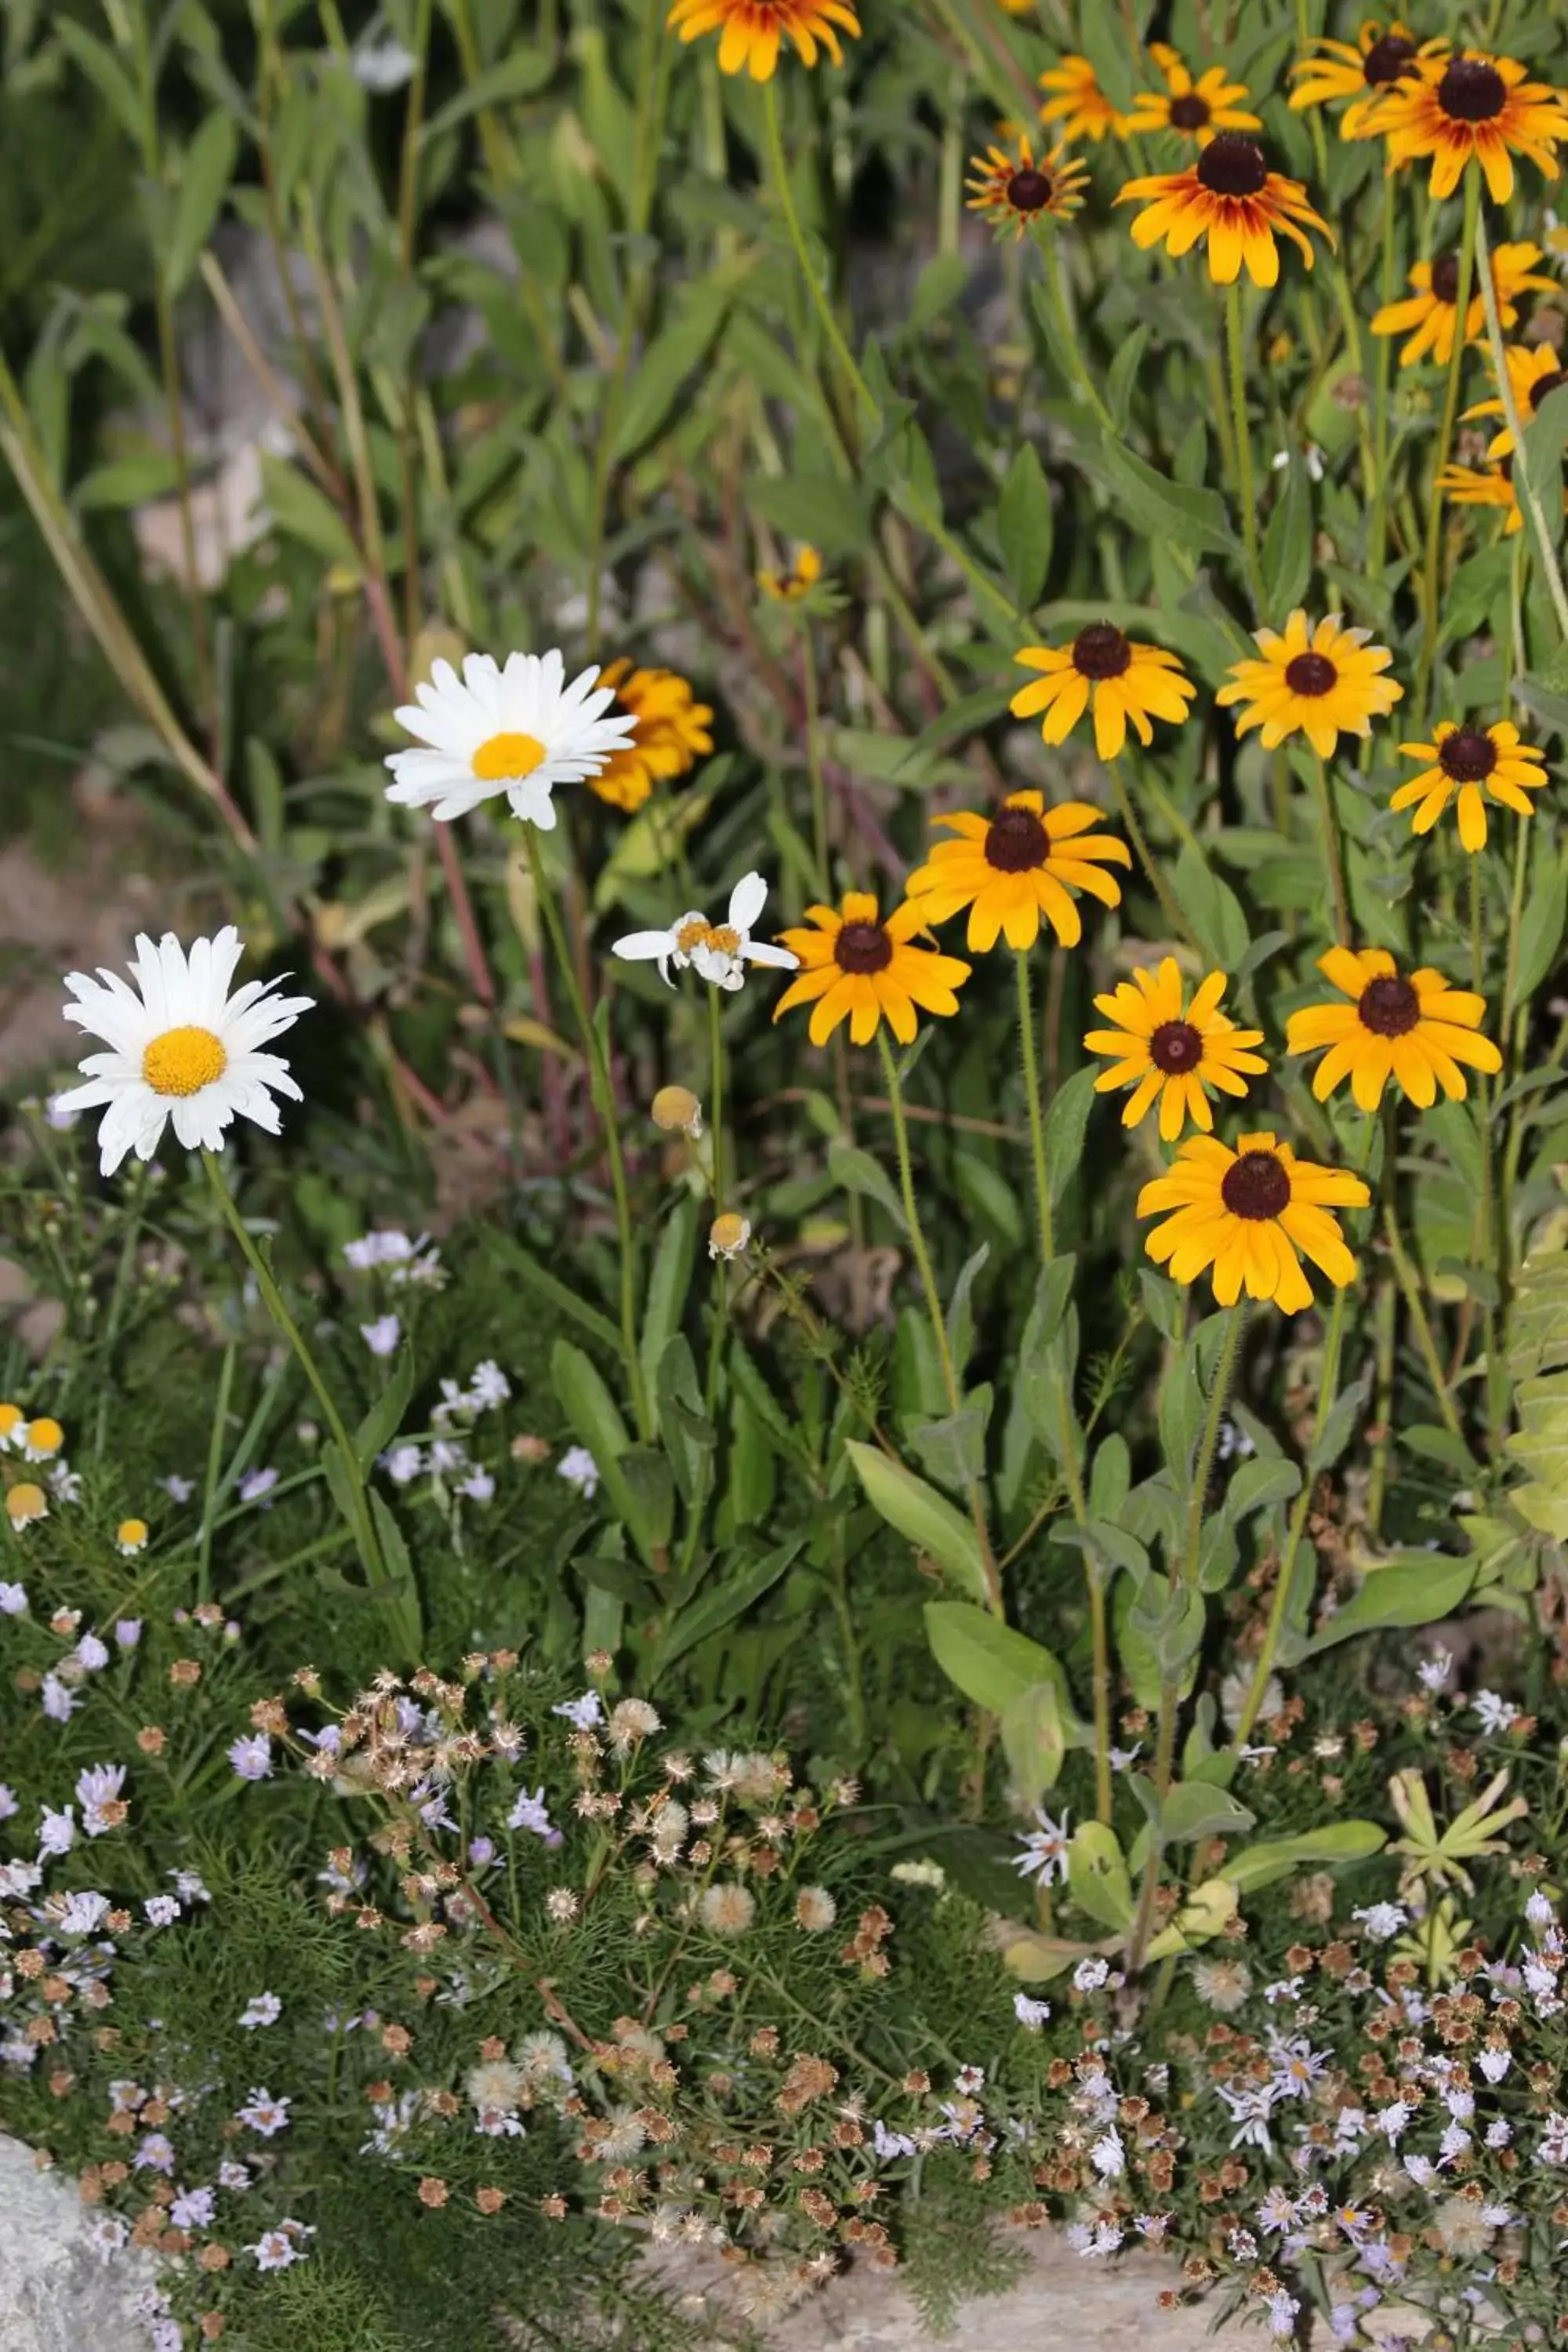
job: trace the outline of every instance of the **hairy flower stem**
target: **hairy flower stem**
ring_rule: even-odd
[[[1326,764],[1321,755],[1314,751],[1312,772],[1315,794],[1318,802],[1325,854],[1329,867],[1338,945],[1348,948],[1352,941],[1341,832]]]
[[[1430,488],[1423,576],[1422,635],[1412,707],[1417,733],[1425,725],[1439,632],[1438,596],[1443,508],[1439,479],[1451,454],[1466,341],[1464,331],[1471,291],[1479,233],[1482,254],[1483,299],[1489,296],[1490,263],[1486,257],[1485,231],[1479,221],[1479,169],[1473,162],[1466,171],[1463,223],[1456,293],[1456,325]]]
[[[909,1237],[920,1276],[951,1414],[956,1417],[962,1409],[962,1400],[934,1273],[920,1219],[914,1190],[908,1130],[900,1075],[884,1027],[879,1026],[878,1040],[893,1124],[902,1204]],[[967,1481],[967,1499],[982,1552],[989,1604],[994,1615],[1004,1614],[1001,1589],[978,1487],[973,1479]]]
[[[1384,1227],[1396,1276],[1445,1426],[1461,1444],[1466,1443],[1460,1420],[1447,1381],[1420,1292],[1419,1278],[1406,1253],[1401,1234],[1394,1190],[1392,1186],[1384,1208]]]
[[[1387,510],[1387,475],[1389,460],[1389,393],[1393,354],[1391,336],[1375,336],[1373,449],[1374,468],[1368,536],[1368,572],[1371,577],[1381,577],[1385,557]],[[1380,301],[1385,309],[1394,301],[1396,253],[1396,174],[1384,173]]]
[[[567,990],[589,1074],[591,1092],[603,1132],[611,1176],[617,1226],[622,1351],[639,1439],[646,1444],[651,1435],[652,1424],[637,1341],[637,1255],[624,1161],[612,1088],[601,1039],[589,1012],[553,893],[544,871],[536,827],[527,824],[523,828],[536,900],[542,911],[558,968]]]
[[[1245,568],[1258,622],[1268,618],[1260,568],[1258,530],[1251,445],[1246,402],[1240,285],[1234,282],[1226,289],[1225,308],[1229,361],[1229,383],[1237,479],[1243,525]]]
[[[1029,954],[1026,950],[1015,953],[1020,1049],[1028,1116],[1035,1185],[1038,1236],[1042,1265],[1047,1269],[1055,1255],[1050,1185],[1046,1152],[1039,1061],[1036,1042]]]
[[[1083,393],[1100,425],[1110,440],[1119,440],[1121,436],[1088,366],[1079,341],[1062,273],[1056,236],[1051,229],[1036,226],[1033,240],[1040,253],[1051,310],[1058,326],[1069,376]]]
[[[1508,370],[1491,269],[1489,247],[1483,214],[1477,208],[1476,234],[1489,351],[1508,428],[1513,442],[1515,494],[1529,521],[1531,553],[1539,558],[1563,643],[1568,645],[1568,598],[1556,550],[1556,529],[1549,523],[1525,455],[1525,431]],[[1472,198],[1467,191],[1467,225]],[[1472,166],[1470,180],[1473,190],[1476,174]]]
[[[202,1154],[216,1198],[253,1276],[268,1315],[295,1356],[321,1410],[342,1471],[342,1482],[329,1477],[328,1483],[352,1529],[368,1582],[376,1588],[398,1585],[384,1559],[358,1454],[328,1385],[285,1300],[267,1258],[246,1226],[228,1185],[219,1155],[205,1148]],[[418,1592],[411,1579],[388,1598],[388,1622],[406,1659],[418,1658],[422,1636]]]
[[[1124,775],[1122,760],[1113,759],[1107,762],[1118,809],[1131,841],[1137,858],[1154,891],[1173,936],[1195,945],[1194,935],[1160,864],[1152,852]]]

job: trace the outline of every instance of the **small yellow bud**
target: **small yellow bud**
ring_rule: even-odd
[[[47,1499],[43,1488],[32,1482],[22,1482],[11,1486],[5,1496],[6,1510],[13,1528],[18,1528],[47,1517],[48,1513]]]
[[[721,1257],[731,1261],[744,1251],[750,1241],[752,1230],[750,1222],[733,1212],[726,1212],[712,1221],[709,1236],[710,1259]]]
[[[651,1104],[651,1116],[656,1126],[668,1132],[683,1132],[694,1140],[701,1132],[701,1107],[696,1096],[687,1087],[677,1084],[662,1087],[656,1094]]]

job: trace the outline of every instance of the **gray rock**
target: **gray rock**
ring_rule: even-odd
[[[147,2332],[135,2315],[136,2297],[156,2278],[152,2257],[126,2250],[106,2263],[90,2249],[86,2234],[89,2217],[68,2178],[37,2168],[33,2151],[19,2141],[0,2134],[0,2352],[134,2352],[148,2343]]]

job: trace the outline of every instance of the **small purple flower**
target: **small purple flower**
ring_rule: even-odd
[[[240,2027],[248,2030],[273,2025],[282,2012],[282,2003],[279,1997],[268,1991],[264,1991],[248,2001],[238,2021]]]
[[[159,1895],[143,1900],[143,1911],[150,1924],[155,1927],[163,1927],[174,1924],[181,1917],[181,1906],[177,1898],[171,1895]]]
[[[405,1486],[418,1475],[424,1466],[424,1456],[420,1446],[413,1444],[401,1444],[378,1456],[380,1465],[395,1485]]]
[[[28,1608],[28,1598],[25,1588],[21,1583],[0,1580],[0,1614],[16,1615],[26,1613]]]
[[[279,1482],[279,1474],[274,1466],[247,1472],[240,1479],[238,1492],[241,1502],[247,1504],[255,1503],[269,1509],[271,1506],[266,1499]]]
[[[126,1775],[124,1766],[104,1764],[85,1768],[77,1779],[75,1793],[83,1809],[83,1825],[88,1834],[94,1837],[104,1834],[117,1825],[106,1816],[105,1808],[119,1801]]]
[[[190,1500],[195,1492],[195,1482],[175,1474],[171,1474],[159,1483],[163,1490],[167,1493],[176,1504],[183,1505]]]
[[[546,1809],[543,1789],[542,1785],[531,1794],[525,1790],[518,1795],[507,1818],[507,1828],[527,1830],[547,1840],[555,1834]]]
[[[175,2152],[167,2137],[159,2131],[144,2134],[139,2143],[133,2158],[133,2169],[152,2168],[172,2178],[175,2161]]]
[[[58,1811],[45,1805],[41,1810],[41,1819],[38,1835],[38,1852],[40,1858],[63,1855],[70,1851],[75,1842],[74,1809],[68,1805]]]
[[[401,1338],[401,1319],[395,1312],[389,1312],[372,1321],[360,1326],[361,1336],[371,1353],[377,1358],[387,1358],[395,1353]]]
[[[175,2228],[187,2231],[205,2230],[211,2225],[216,2210],[216,2189],[205,2185],[193,2189],[181,2189],[169,2209],[170,2220]]]
[[[75,1891],[67,1895],[59,1921],[62,1933],[81,1936],[95,1935],[111,1906],[108,1897],[96,1891]]]
[[[90,1631],[82,1636],[76,1648],[75,1655],[83,1669],[89,1672],[100,1671],[108,1664],[110,1654],[107,1646],[97,1633]]]
[[[10,1819],[19,1811],[19,1804],[14,1791],[8,1785],[0,1783],[0,1821]]]
[[[139,1645],[142,1631],[142,1620],[118,1620],[115,1626],[115,1640],[118,1647],[123,1650],[132,1650]]]
[[[268,1734],[261,1732],[238,1738],[226,1751],[234,1771],[244,1780],[258,1781],[272,1776],[274,1770],[271,1740]]]
[[[603,1720],[602,1703],[597,1690],[590,1689],[578,1698],[555,1705],[551,1710],[553,1715],[563,1717],[580,1730],[590,1730]]]
[[[231,2160],[226,2160],[218,2167],[218,2182],[221,2187],[230,2191],[240,2192],[251,2187],[252,2178],[247,2167]]]
[[[458,1486],[458,1492],[467,1497],[479,1503],[487,1503],[493,1498],[496,1489],[496,1481],[492,1475],[481,1467],[476,1469]]]
[[[236,2120],[246,2125],[263,2137],[270,2137],[289,2126],[290,2100],[288,2096],[274,2097],[265,2087],[252,2087],[247,2105],[236,2112]]]
[[[63,1723],[68,1721],[79,1704],[79,1700],[56,1673],[51,1672],[44,1677],[40,1693],[42,1710],[47,1718]]]
[[[486,1865],[494,1859],[495,1848],[493,1841],[487,1837],[479,1836],[469,1841],[468,1856],[470,1863],[477,1866]]]

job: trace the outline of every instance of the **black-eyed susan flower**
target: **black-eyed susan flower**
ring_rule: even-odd
[[[563,654],[553,648],[542,656],[513,652],[503,667],[488,655],[468,654],[461,678],[445,658],[433,663],[430,678],[416,686],[416,703],[395,710],[398,724],[421,740],[421,748],[391,753],[385,761],[395,780],[385,791],[389,802],[429,808],[437,822],[466,814],[487,800],[504,794],[517,817],[552,830],[556,821],[551,794],[556,783],[582,781],[598,772],[636,731],[631,712],[612,710],[613,690],[600,683],[597,667],[586,667],[567,686]]]
[[[1401,83],[1415,78],[1422,58],[1447,59],[1449,45],[1440,37],[1420,43],[1400,19],[1384,26],[1371,18],[1363,24],[1354,45],[1321,36],[1309,44],[1309,53],[1291,66],[1291,76],[1298,83],[1288,102],[1295,111],[1350,100],[1340,121],[1341,138],[1350,140],[1373,136],[1382,128],[1381,111],[1390,93]]]
[[[1521,421],[1526,427],[1549,395],[1568,382],[1568,373],[1557,352],[1548,343],[1531,347],[1513,345],[1505,347],[1504,357],[1510,389]],[[1513,435],[1506,424],[1488,446],[1487,456],[1495,461],[1513,455]],[[1465,421],[1507,414],[1500,395],[1478,403],[1465,413]]]
[[[781,933],[781,942],[797,957],[802,969],[775,1008],[774,1019],[803,1003],[813,1004],[808,1033],[812,1044],[820,1047],[847,1018],[855,1045],[870,1044],[884,1020],[900,1044],[912,1043],[918,1028],[917,1009],[945,1018],[958,1012],[956,990],[969,978],[972,967],[963,961],[914,944],[917,934],[927,928],[928,916],[919,902],[909,900],[883,921],[873,894],[848,892],[837,910],[822,904],[807,908],[805,924]]]
[[[968,208],[983,214],[997,227],[1012,227],[1018,237],[1037,218],[1067,218],[1080,207],[1088,173],[1082,163],[1067,156],[1065,142],[1036,160],[1028,137],[1019,136],[1015,153],[994,145],[984,153],[971,158]]]
[[[600,673],[599,684],[614,689],[613,714],[629,714],[635,725],[631,739],[612,751],[604,767],[586,779],[592,791],[604,801],[629,814],[647,803],[657,782],[671,782],[690,772],[698,756],[712,751],[711,708],[696,701],[690,685],[676,673],[665,669],[636,667],[628,658],[610,662]]]
[[[770,79],[775,71],[783,44],[787,38],[808,68],[817,62],[819,45],[837,65],[843,63],[838,30],[858,38],[860,28],[855,8],[847,0],[675,0],[665,21],[686,43],[713,31],[721,35],[718,60],[721,71],[733,76],[747,71],[757,83]]]
[[[1514,154],[1527,156],[1547,177],[1557,177],[1556,145],[1568,138],[1568,108],[1562,94],[1548,84],[1529,80],[1525,67],[1505,56],[1467,50],[1446,59],[1436,56],[1418,61],[1416,73],[1390,91],[1376,124],[1386,140],[1389,169],[1431,158],[1430,196],[1437,202],[1452,194],[1470,162],[1479,164],[1494,202],[1507,204],[1514,190]]]
[[[1397,812],[1414,806],[1413,831],[1419,835],[1431,830],[1457,795],[1458,829],[1463,848],[1473,855],[1484,847],[1488,837],[1487,797],[1527,818],[1533,813],[1529,793],[1542,790],[1547,782],[1542,751],[1523,742],[1514,724],[1503,720],[1485,729],[1444,720],[1436,727],[1432,742],[1401,744],[1401,753],[1426,763],[1421,772],[1397,787],[1389,805]]]
[[[1181,133],[1205,147],[1222,131],[1257,131],[1262,127],[1260,118],[1246,110],[1241,103],[1249,94],[1245,85],[1229,80],[1224,67],[1213,66],[1195,80],[1176,49],[1163,42],[1151,42],[1148,48],[1166,84],[1164,91],[1139,93],[1127,123],[1131,133],[1150,133],[1168,131]]]
[[[1491,508],[1505,511],[1504,536],[1512,536],[1522,529],[1522,516],[1513,481],[1512,457],[1507,457],[1477,468],[1455,460],[1443,466],[1436,478],[1436,488],[1443,498],[1459,505]]]
[[[1240,1136],[1235,1151],[1213,1136],[1194,1136],[1180,1146],[1172,1170],[1143,1186],[1136,1206],[1139,1216],[1172,1213],[1145,1237],[1148,1255],[1184,1286],[1210,1268],[1215,1299],[1223,1306],[1234,1305],[1242,1294],[1271,1301],[1291,1314],[1311,1305],[1313,1293],[1300,1265],[1301,1252],[1338,1287],[1353,1280],[1356,1264],[1331,1210],[1368,1204],[1367,1183],[1353,1174],[1297,1160],[1290,1147],[1267,1130]]]
[[[1304,609],[1292,611],[1283,635],[1267,627],[1253,633],[1262,657],[1234,664],[1215,698],[1220,707],[1244,706],[1235,723],[1238,735],[1258,727],[1263,748],[1272,750],[1294,733],[1304,733],[1321,758],[1331,756],[1340,732],[1368,737],[1372,717],[1385,715],[1403,696],[1403,687],[1384,675],[1393,658],[1388,649],[1369,644],[1370,630],[1346,627],[1330,615],[1310,629]]]
[[[1370,1114],[1379,1108],[1390,1076],[1420,1108],[1431,1107],[1440,1087],[1450,1099],[1464,1099],[1468,1087],[1461,1064],[1492,1074],[1502,1066],[1498,1046],[1479,1032],[1487,1009],[1480,994],[1451,988],[1442,973],[1427,967],[1401,974],[1391,953],[1373,948],[1358,952],[1338,945],[1318,960],[1320,971],[1346,1002],[1311,1005],[1289,1016],[1287,1025],[1288,1054],[1324,1053],[1313,1079],[1313,1095],[1323,1101],[1348,1076],[1356,1107]]]
[[[1120,886],[1103,867],[1110,863],[1131,866],[1131,851],[1117,836],[1089,830],[1102,822],[1101,812],[1086,802],[1064,802],[1047,809],[1039,792],[1025,791],[1009,796],[993,817],[963,812],[938,817],[934,823],[951,828],[960,838],[933,845],[929,861],[910,876],[907,889],[927,921],[939,924],[968,907],[966,944],[972,952],[988,951],[1003,935],[1009,948],[1023,952],[1036,945],[1042,914],[1064,948],[1079,943],[1083,927],[1071,893],[1083,890],[1111,908],[1120,903]]]
[[[1100,88],[1091,61],[1080,54],[1066,53],[1056,67],[1038,76],[1038,87],[1050,94],[1039,110],[1042,122],[1058,125],[1061,136],[1069,143],[1083,140],[1098,142],[1110,132],[1124,134],[1129,126],[1129,118],[1118,112]]]
[[[823,560],[815,547],[803,543],[799,548],[789,568],[782,572],[773,568],[760,569],[756,575],[758,585],[765,595],[774,602],[792,603],[803,598],[816,585],[823,574]]]
[[[187,954],[171,932],[157,943],[138,934],[132,988],[115,973],[67,975],[65,1017],[110,1047],[79,1065],[89,1082],[58,1099],[73,1109],[104,1108],[99,1137],[102,1174],[108,1176],[132,1150],[150,1160],[170,1119],[184,1148],[221,1150],[225,1130],[238,1114],[275,1135],[280,1123],[274,1094],[303,1099],[282,1058],[263,1049],[291,1026],[313,1000],[274,995],[278,982],[248,982],[230,997],[228,987],[244,950],[237,929],[229,925],[212,939],[197,939]]]
[[[1304,222],[1332,240],[1331,229],[1309,204],[1303,184],[1270,171],[1261,144],[1243,132],[1223,131],[1214,137],[1193,165],[1179,173],[1135,178],[1121,190],[1115,202],[1142,202],[1147,207],[1131,221],[1132,241],[1143,249],[1163,241],[1174,258],[1205,239],[1210,277],[1215,284],[1234,284],[1244,263],[1255,285],[1270,288],[1278,282],[1279,265],[1276,234],[1285,234],[1299,247],[1310,268],[1315,260],[1311,245],[1300,224]]]
[[[1428,359],[1441,367],[1449,363],[1458,320],[1459,254],[1450,251],[1415,265],[1407,276],[1415,293],[1377,310],[1371,322],[1373,333],[1382,336],[1411,332],[1399,356],[1400,367],[1415,366]],[[1518,296],[1527,290],[1553,290],[1555,280],[1536,271],[1543,257],[1541,247],[1528,241],[1500,245],[1492,249],[1492,284],[1501,327],[1510,329],[1518,320]],[[1485,305],[1477,270],[1473,269],[1469,301],[1467,306],[1465,342],[1483,341],[1486,334]]]
[[[1268,1064],[1251,1049],[1262,1042],[1262,1031],[1238,1029],[1220,1009],[1227,980],[1222,971],[1211,971],[1188,999],[1176,959],[1165,957],[1155,972],[1135,966],[1131,979],[1093,1001],[1113,1027],[1087,1033],[1082,1042],[1089,1052],[1112,1057],[1112,1065],[1096,1078],[1096,1092],[1132,1088],[1122,1113],[1124,1126],[1136,1126],[1158,1100],[1160,1135],[1167,1143],[1176,1140],[1189,1118],[1205,1132],[1213,1129],[1210,1088],[1244,1098],[1247,1076],[1264,1075]]]
[[[1195,692],[1175,656],[1159,646],[1131,641],[1110,623],[1096,623],[1081,630],[1068,647],[1025,646],[1015,656],[1016,663],[1044,674],[1011,698],[1011,714],[1026,719],[1043,713],[1042,736],[1048,745],[1063,742],[1088,709],[1092,709],[1097,752],[1101,759],[1114,759],[1123,751],[1129,719],[1145,747],[1152,741],[1153,717],[1175,725],[1184,722]]]

